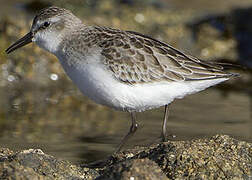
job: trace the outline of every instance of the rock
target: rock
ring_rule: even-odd
[[[226,135],[216,135],[209,139],[203,139],[188,141],[167,142],[146,148],[140,148],[119,154],[114,157],[115,161],[124,162],[129,159],[140,159],[154,161],[161,168],[162,172],[166,174],[168,178],[175,179],[182,179],[186,178],[195,179],[215,179],[219,178],[224,179],[239,179],[252,177],[252,144],[236,140]],[[148,166],[148,161],[146,161],[146,166]],[[154,169],[148,172],[152,173]]]
[[[68,161],[62,161],[58,160],[52,156],[45,154],[39,149],[35,149],[23,150],[24,151],[14,153],[14,152],[3,147],[0,151],[0,179],[30,179],[34,180],[39,179],[76,179],[74,180],[81,179],[93,179],[99,175],[97,172],[91,169],[81,168],[75,165],[71,165]]]
[[[188,141],[170,141],[146,147],[139,147],[116,154],[110,157],[105,167],[93,169],[81,167],[62,160],[58,160],[52,156],[48,155],[37,149],[24,150],[20,152],[14,152],[5,148],[0,149],[0,179],[95,179],[99,180],[108,179],[128,179],[132,180],[143,179],[183,179],[187,178],[192,179],[248,179],[252,177],[252,144],[242,141],[236,140],[226,135],[216,135],[209,139],[203,139]]]
[[[139,180],[143,179],[148,180],[153,180],[168,179],[165,174],[162,170],[158,165],[158,164],[151,160],[147,158],[142,158],[144,159],[132,159],[123,161],[119,163],[117,163],[112,166],[108,167],[104,170],[102,174],[97,180],[108,179],[118,179],[131,180],[135,180],[139,179]]]

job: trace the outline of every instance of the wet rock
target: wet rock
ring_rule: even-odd
[[[152,179],[159,177],[162,179],[164,174],[171,179],[182,179],[186,178],[195,179],[214,179],[218,178],[225,179],[237,179],[248,178],[252,176],[252,144],[236,140],[226,135],[217,135],[209,139],[202,139],[189,141],[166,142],[161,144],[153,145],[147,148],[138,148],[121,153],[114,156],[111,161],[111,166],[105,168],[104,173],[107,175],[106,178],[111,178],[118,179],[118,177],[126,180],[129,176],[141,179],[145,171],[149,172],[144,177]],[[139,164],[138,170],[137,172],[134,165]],[[112,175],[108,172],[114,173]],[[117,169],[115,174],[115,169]],[[154,164],[159,166],[152,165]]]
[[[24,151],[14,153],[14,152],[8,149],[2,148],[0,151],[0,179],[93,179],[99,175],[96,171],[89,169],[84,169],[79,167],[75,165],[71,165],[68,161],[62,161],[58,160],[52,156],[45,154],[39,149],[35,149],[23,150]]]
[[[61,161],[49,155],[45,154],[40,150],[36,150],[30,149],[15,153],[8,149],[0,149],[0,179],[10,178],[39,179],[99,179],[151,179],[182,179],[186,178],[195,179],[248,179],[252,177],[252,144],[242,141],[236,140],[226,135],[216,135],[209,139],[203,139],[188,141],[169,141],[164,143],[153,145],[149,147],[139,147],[116,154],[112,156],[105,167],[96,169],[82,168],[76,165],[72,165],[66,161]]]
[[[147,158],[142,158],[144,159],[131,159],[123,161],[120,163],[116,163],[112,166],[107,167],[103,172],[102,175],[96,180],[109,179],[124,179],[126,180],[133,179],[137,180],[138,179],[158,180],[163,179],[168,179],[164,172],[162,170],[158,165],[158,164],[151,160]]]

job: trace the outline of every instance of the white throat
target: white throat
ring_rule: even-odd
[[[58,34],[55,32],[49,31],[51,32],[37,32],[34,37],[33,40],[38,46],[54,54],[56,53],[60,44],[62,40],[62,38],[60,34]]]

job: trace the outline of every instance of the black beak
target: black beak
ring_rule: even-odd
[[[23,37],[13,44],[8,48],[7,48],[5,52],[8,54],[17,49],[26,45],[27,44],[31,43],[32,41],[33,36],[32,32],[27,33],[24,37]]]

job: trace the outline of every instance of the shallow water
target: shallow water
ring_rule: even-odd
[[[117,112],[108,108],[95,104],[82,95],[64,74],[56,59],[32,46],[9,56],[1,55],[6,59],[0,63],[1,70],[0,83],[0,146],[18,150],[32,148],[40,148],[45,152],[60,158],[77,162],[91,161],[102,158],[114,151],[121,138],[126,134],[130,125],[130,118],[128,114],[124,112]],[[225,83],[226,86],[221,85],[176,101],[170,105],[170,113],[168,123],[168,134],[175,135],[171,140],[185,140],[197,138],[208,137],[215,134],[227,134],[240,140],[244,140],[252,142],[252,120],[251,116],[252,110],[252,99],[251,74],[243,70],[241,79],[237,78]],[[125,148],[129,148],[136,145],[146,145],[158,142],[161,131],[163,112],[163,108],[159,109],[138,113],[137,119],[140,125],[139,129],[136,134],[131,140]],[[19,4],[14,1],[10,4],[4,4],[10,11],[22,14],[29,20],[31,15]],[[202,7],[198,7],[198,14],[196,9],[189,19],[199,18],[203,12]],[[181,40],[182,47],[186,46],[185,49],[191,49],[192,42]],[[176,2],[170,1],[173,5],[172,8],[178,8],[183,11],[184,5]],[[208,12],[222,12],[226,11],[224,4],[222,10],[221,6],[214,11],[209,8]],[[6,48],[10,43],[15,41],[17,37],[12,37],[7,44],[1,45],[1,48]],[[9,16],[9,14],[2,12],[0,17]],[[27,23],[25,18],[23,22],[18,24]],[[24,33],[28,30],[25,29],[20,31]],[[197,53],[197,48],[192,50]],[[111,22],[104,22],[105,25]],[[97,20],[99,23],[99,16]]]

